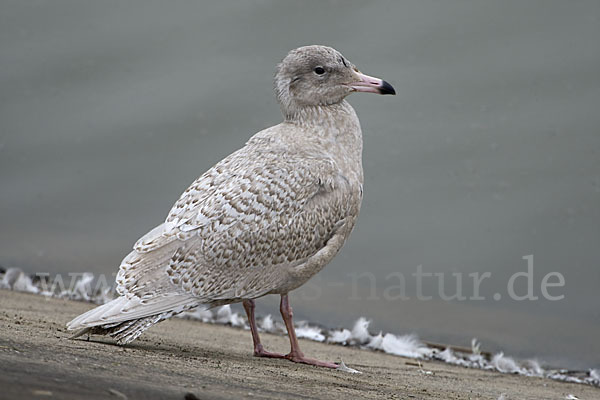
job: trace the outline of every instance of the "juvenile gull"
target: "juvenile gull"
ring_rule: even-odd
[[[314,45],[292,50],[278,66],[275,78],[275,90],[285,121],[255,134],[244,147],[228,156],[198,178],[181,196],[170,211],[166,220],[137,241],[131,253],[122,261],[116,278],[118,298],[78,316],[67,324],[69,330],[80,330],[74,337],[86,334],[109,334],[121,345],[130,342],[151,326],[174,315],[190,309],[242,302],[251,328],[255,356],[283,358],[296,362],[338,369],[338,364],[308,358],[300,351],[292,320],[292,312],[287,294],[302,285],[323,268],[338,252],[354,227],[360,208],[363,194],[362,133],[355,111],[344,98],[352,92],[395,94],[393,87],[383,80],[365,75],[333,48]],[[268,294],[281,294],[280,310],[289,335],[292,350],[286,355],[266,351],[261,344],[255,321],[255,299]]]

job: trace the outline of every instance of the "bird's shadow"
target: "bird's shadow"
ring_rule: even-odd
[[[124,350],[135,350],[148,352],[158,354],[167,354],[171,356],[175,356],[185,358],[217,359],[239,360],[246,360],[253,357],[251,350],[247,353],[239,353],[228,350],[218,350],[195,347],[185,347],[174,343],[162,341],[158,343],[145,343],[142,341],[138,341],[124,345],[120,345],[115,341],[98,338],[88,337],[90,338],[75,338],[70,340],[80,343],[88,343],[98,345],[102,345]]]

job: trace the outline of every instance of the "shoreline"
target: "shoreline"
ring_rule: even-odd
[[[349,367],[359,370],[363,374],[353,374],[291,363],[287,361],[252,357],[250,334],[244,330],[174,317],[152,328],[129,346],[118,348],[110,338],[93,336],[91,341],[70,340],[64,324],[74,316],[91,308],[94,304],[51,298],[0,289],[0,386],[4,388],[2,396],[7,399],[43,396],[53,398],[183,398],[188,392],[203,399],[238,398],[351,398],[498,399],[504,394],[504,399],[563,399],[570,394],[581,399],[600,397],[600,389],[592,386],[463,367],[432,360],[417,360],[353,347],[335,346],[301,339],[302,348],[306,355],[338,362],[342,359]],[[263,332],[262,338],[268,350],[287,351],[287,337]]]

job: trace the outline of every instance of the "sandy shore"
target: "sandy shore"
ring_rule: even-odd
[[[350,366],[364,372],[359,375],[295,364],[283,360],[261,359],[251,356],[251,338],[249,332],[233,328],[178,319],[169,320],[153,328],[128,347],[118,347],[108,338],[95,337],[92,341],[69,340],[64,324],[73,317],[91,308],[91,304],[54,299],[0,289],[0,399],[43,398],[78,399],[126,399],[160,398],[177,399],[191,398],[208,399],[250,398],[255,399],[289,398],[366,399],[498,399],[503,392],[506,399],[563,399],[570,393],[581,399],[600,399],[600,389],[588,386],[458,367],[434,361],[422,362],[422,371],[413,360],[374,352],[301,340],[301,346],[308,355],[334,361],[342,359]],[[285,352],[288,347],[287,337],[263,333],[263,341],[268,349]]]

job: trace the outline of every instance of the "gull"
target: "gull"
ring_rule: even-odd
[[[275,91],[284,119],[282,123],[260,131],[250,138],[245,146],[229,155],[195,180],[172,207],[165,221],[139,239],[121,264],[116,278],[118,298],[78,316],[67,324],[68,330],[79,330],[73,337],[89,334],[111,335],[120,344],[129,343],[151,326],[184,311],[241,302],[247,315],[252,335],[255,356],[287,359],[294,362],[339,369],[339,364],[305,357],[299,346],[294,327],[288,293],[304,284],[330,262],[339,251],[355,226],[363,198],[362,133],[357,115],[345,98],[353,92],[395,94],[393,87],[384,80],[363,74],[339,52],[331,47],[312,45],[291,50],[278,66],[274,81]],[[280,311],[289,336],[291,351],[285,355],[265,350],[261,343],[255,320],[255,299],[270,294],[281,295]]]

